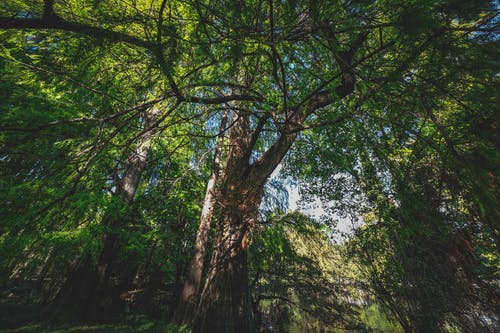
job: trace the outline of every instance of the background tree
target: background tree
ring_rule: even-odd
[[[328,238],[326,228],[304,215],[297,213],[291,213],[277,218],[262,226],[262,230],[253,236],[253,241],[250,250],[250,268],[253,312],[258,316],[257,321],[261,325],[261,329],[271,326],[279,332],[298,330],[302,331],[341,328],[364,328],[357,316],[357,307],[350,304],[348,290],[342,281],[345,273],[342,271],[340,254]]]
[[[476,124],[487,117],[489,123],[496,123],[495,116],[487,111],[494,107],[496,97],[490,95],[491,87],[497,85],[493,68],[476,70],[466,65],[477,61],[477,51],[486,47],[483,65],[489,67],[494,63],[488,61],[492,45],[496,43],[495,39],[470,39],[468,43],[463,44],[453,35],[437,42],[437,50],[427,52],[404,79],[387,85],[357,107],[354,120],[337,127],[319,130],[314,134],[304,135],[290,164],[296,172],[306,177],[304,187],[308,193],[319,195],[326,201],[332,202],[332,209],[342,216],[348,212],[353,220],[361,220],[369,224],[360,230],[353,251],[361,256],[377,295],[393,313],[407,332],[443,331],[452,326],[467,331],[489,330],[476,315],[494,311],[494,278],[487,278],[482,274],[491,263],[484,259],[484,244],[488,244],[490,253],[497,252],[495,227],[488,220],[498,213],[485,207],[497,201],[494,167],[496,139],[486,129],[482,140],[476,137]],[[473,208],[476,199],[485,205],[481,213]],[[459,49],[462,57],[450,58],[450,54]],[[481,102],[472,97],[481,90]],[[482,194],[473,195],[474,189],[482,188]],[[446,70],[440,65],[441,61],[448,66]],[[472,153],[474,158],[465,157]]]

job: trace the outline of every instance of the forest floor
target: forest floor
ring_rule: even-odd
[[[144,325],[137,326],[129,323],[113,323],[107,324],[85,325],[68,325],[53,327],[48,327],[42,323],[30,324],[16,328],[8,329],[0,329],[0,332],[5,333],[131,333],[140,332],[145,333],[168,332],[168,328],[159,327],[153,323],[153,325],[149,322]]]
[[[142,315],[129,315],[109,323],[63,325],[51,326],[44,322],[40,305],[22,301],[14,297],[8,298],[4,297],[0,297],[0,333],[137,333],[178,332],[182,331],[178,327],[174,327],[162,321],[154,320]]]

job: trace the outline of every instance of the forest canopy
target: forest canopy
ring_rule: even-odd
[[[163,323],[154,331],[233,332],[496,332],[499,328],[500,281],[499,150],[499,1],[415,0],[322,0],[181,0],[11,0],[0,3],[0,310],[29,302],[49,325],[104,322],[136,315]],[[299,188],[301,201],[296,212],[288,208],[292,187]],[[322,217],[312,218],[303,207],[320,203],[325,207]],[[16,328],[15,318],[0,319],[0,328]]]

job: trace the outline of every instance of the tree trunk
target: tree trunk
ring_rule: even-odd
[[[217,199],[220,209],[214,246],[209,269],[195,317],[193,328],[194,333],[216,332],[227,333],[245,333],[254,331],[251,301],[249,293],[247,253],[249,242],[248,237],[255,220],[262,197],[264,186],[269,176],[280,162],[296,138],[296,132],[283,134],[259,159],[252,164],[250,162],[252,151],[262,128],[259,124],[253,134],[251,133],[249,117],[244,113],[239,114],[235,112],[229,139],[229,150],[225,169]]]
[[[220,167],[222,156],[225,135],[221,134],[217,141],[211,173],[207,186],[199,225],[196,236],[194,252],[189,265],[187,278],[184,283],[181,296],[174,315],[174,321],[178,323],[189,323],[193,318],[196,309],[203,271],[205,254],[208,241],[211,223],[216,203],[217,191],[217,185],[220,174]],[[224,133],[227,124],[228,112],[226,108],[222,116],[220,128],[220,133]]]
[[[235,196],[239,196],[242,200],[236,201],[236,205],[226,206],[222,208],[221,216],[217,225],[217,231],[209,270],[196,317],[193,332],[198,333],[212,332],[231,333],[245,333],[254,331],[251,301],[249,291],[247,253],[249,244],[249,235],[261,199],[262,187],[258,187],[254,189],[260,195],[250,195],[244,190],[234,191]]]
[[[269,112],[259,118],[257,123],[252,125],[249,116],[252,112],[242,107],[234,108],[229,140],[229,151],[218,199],[221,208],[210,266],[198,307],[193,329],[194,333],[216,332],[229,333],[244,333],[253,331],[251,298],[249,294],[247,253],[248,247],[248,237],[255,220],[262,197],[265,182],[292,146],[307,117],[319,108],[329,105],[334,100],[329,93],[320,93],[307,98],[284,114],[285,118],[282,124],[276,121],[274,112]],[[251,164],[256,144],[264,129],[266,122],[271,118],[281,128],[279,138]],[[342,84],[337,88],[338,99],[342,98],[353,92],[354,77],[346,66],[342,70]],[[357,47],[355,44],[345,55],[342,66],[350,64]],[[361,35],[355,43],[361,43],[363,39]]]
[[[123,247],[118,233],[126,223],[126,216],[118,216],[108,211],[103,218],[102,224],[110,229],[103,235],[101,252],[96,263],[92,261],[91,255],[86,255],[70,272],[67,279],[52,302],[46,310],[51,321],[99,321],[107,318],[123,310],[125,305],[119,296],[132,283],[136,268],[128,263],[121,263],[119,258]],[[123,170],[121,178],[116,176],[115,184],[116,188],[115,192],[128,206],[132,205],[134,198],[139,186],[142,174],[147,165],[147,159],[151,146],[151,142],[154,134],[152,128],[159,114],[158,110],[150,110],[144,114],[144,125],[145,131],[137,142],[135,147],[123,164]]]

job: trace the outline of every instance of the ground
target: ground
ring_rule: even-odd
[[[89,324],[80,324],[51,326],[44,322],[41,313],[41,306],[13,297],[2,297],[0,300],[0,333],[132,333],[183,332],[179,327],[174,327],[162,321],[154,320],[142,315],[130,315],[122,317],[112,322],[107,323]]]

